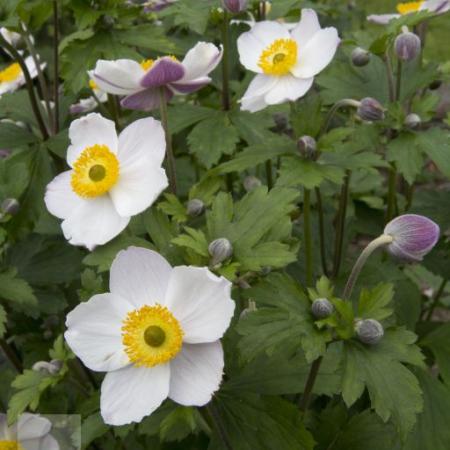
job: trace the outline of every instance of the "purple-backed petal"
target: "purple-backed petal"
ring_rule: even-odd
[[[374,23],[384,25],[388,24],[391,20],[396,19],[401,17],[401,15],[399,14],[382,14],[376,15],[378,14],[372,14],[374,15],[369,15],[367,18],[368,21]]]
[[[430,0],[426,2],[423,5],[422,9],[424,9],[438,14],[442,14],[450,10],[450,1],[448,0]]]
[[[159,108],[160,104],[160,92],[156,89],[146,89],[142,91],[135,94],[130,95],[126,97],[121,100],[121,106],[127,109],[146,111],[150,111]],[[165,88],[166,101],[168,101],[172,98],[173,94],[169,89]]]
[[[387,246],[389,252],[396,257],[407,262],[412,262],[421,261],[426,254],[430,252],[437,242],[440,234],[440,228],[436,223],[424,216],[412,214],[407,214],[398,217],[389,222],[384,229],[384,233],[393,237],[393,242]]]
[[[179,94],[189,94],[197,91],[209,84],[211,82],[211,78],[207,77],[203,77],[198,79],[190,81],[176,83],[172,83],[168,86],[174,93]]]
[[[143,87],[150,88],[160,87],[179,80],[183,78],[185,73],[185,69],[181,63],[172,59],[171,57],[165,57],[158,59],[141,80],[141,84]]]

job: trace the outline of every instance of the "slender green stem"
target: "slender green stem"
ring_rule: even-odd
[[[396,183],[397,173],[395,165],[392,164],[389,170],[388,179],[388,184],[387,207],[387,213],[386,222],[392,220],[395,215],[396,205]]]
[[[398,59],[397,68],[396,87],[395,93],[396,97],[396,101],[399,101],[400,99],[401,92],[402,74],[403,65],[402,67],[402,61],[399,57]]]
[[[0,347],[6,357],[10,362],[13,367],[18,371],[16,372],[22,373],[23,369],[22,363],[21,362],[15,351],[11,347],[5,339],[0,339]]]
[[[266,1],[260,1],[259,6],[260,16],[260,20],[266,20]]]
[[[214,402],[210,402],[206,407],[210,417],[222,442],[227,450],[233,450],[230,440],[227,433],[225,425],[223,423],[219,412],[213,403]]]
[[[392,242],[393,238],[389,235],[383,234],[382,235],[370,242],[367,246],[362,252],[357,260],[347,281],[343,294],[342,298],[345,300],[349,300],[350,298],[355,284],[363,267],[370,256],[377,248],[384,246]]]
[[[308,409],[309,406],[314,385],[317,378],[322,361],[323,357],[319,357],[312,363],[305,386],[304,391],[299,403],[299,409],[304,412]]]
[[[408,183],[406,190],[406,199],[405,212],[409,211],[412,205],[414,197],[414,192],[415,188],[414,184],[410,185]]]
[[[319,133],[319,137],[326,133],[327,132],[332,120],[334,116],[340,108],[347,107],[353,107],[358,108],[359,104],[359,102],[355,100],[351,99],[342,99],[334,104],[330,109],[326,117],[323,125]]]
[[[329,275],[326,256],[325,237],[324,213],[321,192],[319,187],[316,187],[315,190],[317,207],[319,223],[319,228],[320,248],[322,268],[324,275],[328,277]]]
[[[160,107],[161,121],[165,132],[166,142],[167,167],[168,171],[170,189],[173,194],[176,194],[177,190],[176,174],[175,161],[172,145],[172,140],[168,125],[168,119],[167,100],[164,88],[163,86],[160,90]]]
[[[117,104],[115,99],[113,95],[109,94],[107,96],[108,109],[115,123],[116,128],[120,130],[120,125],[119,116],[117,108]]]
[[[433,313],[435,309],[439,303],[441,297],[445,290],[447,283],[448,283],[448,279],[443,279],[435,296],[432,304],[426,315],[425,320],[426,321],[430,321],[432,317]]]
[[[339,204],[338,217],[336,229],[335,245],[334,250],[333,275],[333,279],[339,276],[340,269],[342,261],[343,251],[343,245],[345,233],[345,227],[349,194],[349,187],[351,175],[351,171],[347,170],[343,185],[342,185]]]
[[[312,286],[313,282],[313,264],[312,241],[311,216],[310,190],[305,188],[304,191],[303,216],[304,239],[306,275],[306,282],[307,286]]]
[[[24,60],[15,48],[4,39],[4,37],[0,35],[0,45],[4,47],[13,57],[17,62],[19,64],[24,76],[31,106],[36,119],[43,138],[45,140],[47,140],[49,136],[46,126],[41,114],[34,90],[33,85],[32,79],[29,72]]]
[[[229,79],[230,75],[229,62],[229,49],[230,45],[229,30],[229,17],[226,8],[224,11],[222,31],[223,56],[222,59],[222,104],[223,110],[227,111],[230,110],[230,106],[231,104],[230,100]]]
[[[388,83],[389,97],[389,98],[391,102],[395,101],[395,88],[394,77],[390,57],[388,53],[386,53],[383,59],[384,59],[386,70]]]
[[[269,189],[272,189],[273,185],[273,169],[272,162],[271,160],[267,160],[265,164],[266,173],[267,183]]]
[[[53,5],[53,18],[54,26],[53,47],[54,69],[53,91],[54,107],[54,122],[53,126],[55,135],[59,132],[59,54],[58,50],[59,46],[59,19],[58,4],[58,0],[54,0]]]

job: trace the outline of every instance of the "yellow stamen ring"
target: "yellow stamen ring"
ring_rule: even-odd
[[[112,153],[106,145],[96,145],[85,148],[75,163],[73,167],[71,182],[71,186],[74,192],[82,197],[89,198],[93,198],[104,194],[110,190],[117,182],[119,175],[119,163],[115,154]]]
[[[296,41],[292,39],[277,39],[261,53],[258,64],[265,74],[270,75],[280,76],[288,74],[297,62],[297,56],[298,50]]]
[[[422,6],[424,2],[425,1],[414,1],[410,2],[400,3],[397,6],[397,11],[402,15],[403,15],[419,11]]]
[[[23,450],[23,448],[19,442],[17,441],[4,441],[0,440],[0,450]]]
[[[94,90],[98,89],[98,85],[97,84],[94,80],[90,79],[89,81],[89,85],[90,89]]]
[[[141,60],[140,66],[146,71],[148,71],[153,65],[155,61],[152,59],[146,59],[142,61]]]
[[[11,82],[19,78],[22,73],[22,69],[18,63],[13,63],[4,69],[0,71],[0,83],[5,82]]]
[[[131,311],[127,316],[123,323],[122,330],[122,341],[126,352],[131,362],[137,366],[152,367],[159,364],[163,364],[172,359],[178,354],[182,346],[183,332],[178,321],[166,307],[159,305],[153,306],[145,306],[137,310]]]

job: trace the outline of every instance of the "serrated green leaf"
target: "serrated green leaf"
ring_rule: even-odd
[[[443,323],[421,340],[420,344],[430,349],[434,353],[439,370],[440,375],[448,386],[450,386],[450,323]]]
[[[189,227],[183,227],[187,234],[180,235],[172,240],[171,242],[179,247],[183,247],[191,249],[199,255],[207,258],[209,257],[208,248],[208,243],[204,234],[201,230],[197,230]]]
[[[390,316],[393,312],[392,308],[387,307],[391,303],[394,296],[394,286],[389,283],[381,283],[370,290],[363,288],[361,291],[358,303],[357,317],[365,319],[369,319],[382,320]]]
[[[158,208],[166,214],[173,217],[177,222],[181,223],[187,221],[187,216],[186,207],[179,201],[178,197],[172,194],[166,193],[164,196],[166,200],[159,203]]]
[[[16,276],[14,271],[11,270],[0,274],[0,298],[8,301],[12,308],[19,310],[26,314],[35,315],[38,304],[36,296],[35,296],[31,287],[26,281]]]

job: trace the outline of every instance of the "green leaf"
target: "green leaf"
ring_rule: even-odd
[[[86,449],[91,442],[107,433],[110,428],[104,423],[100,413],[96,413],[87,417],[82,423],[81,431],[82,441],[82,449]]]
[[[169,106],[168,115],[169,129],[172,134],[175,134],[199,122],[208,118],[216,113],[216,110],[202,106],[187,104],[182,104],[170,107]]]
[[[197,434],[199,431],[199,425],[205,427],[203,419],[197,409],[190,407],[178,407],[172,411],[161,421],[160,428],[160,437],[162,442],[167,442],[180,441],[192,434]]]
[[[187,248],[192,250],[199,255],[209,259],[208,247],[208,243],[204,234],[201,230],[197,230],[189,227],[183,227],[187,234],[183,234],[171,240],[171,242],[177,246]]]
[[[394,286],[389,283],[381,283],[369,291],[366,287],[361,290],[358,306],[358,310],[357,317],[365,319],[369,319],[382,320],[392,315],[393,311],[392,308],[388,307],[392,301],[394,296]]]
[[[442,173],[448,178],[450,178],[450,133],[448,130],[436,128],[432,128],[424,132],[420,133],[416,136],[417,144],[437,166]]]
[[[248,143],[249,145],[266,143],[269,140],[277,137],[277,135],[269,130],[274,124],[273,117],[265,111],[254,113],[238,110],[240,111],[234,111],[230,113],[230,118],[233,124],[237,129],[240,137]]]
[[[159,203],[158,208],[166,214],[173,217],[177,222],[181,223],[187,221],[188,217],[187,216],[186,207],[179,201],[178,197],[172,194],[165,193],[164,196],[166,200]]]
[[[425,336],[421,341],[420,344],[430,349],[434,355],[438,366],[440,375],[448,386],[450,386],[450,323],[446,323],[439,326],[433,331]]]
[[[13,270],[10,270],[6,272],[0,273],[0,298],[9,301],[12,307],[26,314],[34,315],[38,305],[37,300],[30,285],[25,280],[18,278]]]
[[[0,148],[14,148],[37,142],[38,138],[33,134],[25,128],[16,125],[11,123],[6,123],[2,122],[0,125]]]

